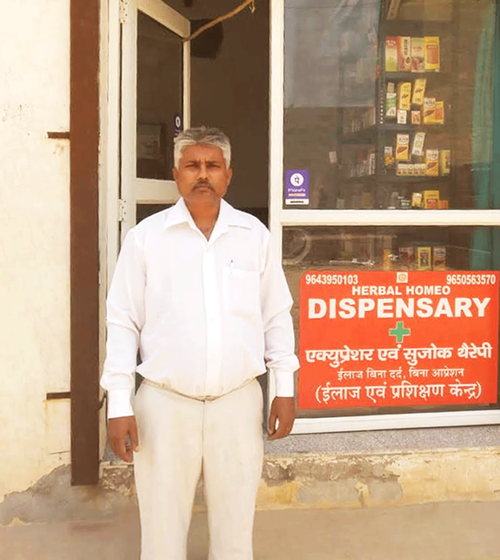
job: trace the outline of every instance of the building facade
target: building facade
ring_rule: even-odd
[[[0,488],[6,521],[9,496],[26,491],[49,474],[70,465],[73,486],[97,484],[110,459],[105,440],[105,402],[98,385],[105,343],[104,301],[122,238],[131,226],[150,214],[175,202],[177,195],[171,174],[173,136],[184,126],[204,124],[218,126],[233,139],[235,177],[227,199],[268,224],[280,250],[295,303],[293,310],[301,368],[297,384],[298,419],[291,438],[269,444],[259,504],[345,506],[413,503],[451,499],[496,499],[499,490],[498,327],[500,163],[500,10],[493,0],[388,0],[379,2],[327,0],[260,0],[191,41],[192,32],[235,7],[230,0],[207,3],[179,0],[72,0],[68,2],[17,2],[2,25],[2,47],[8,54],[1,95],[3,153],[1,286],[4,315],[1,343],[4,372],[0,404],[2,422]],[[269,399],[273,396],[272,383],[264,385]]]

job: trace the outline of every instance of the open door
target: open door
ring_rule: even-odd
[[[135,225],[140,215],[151,213],[167,205],[175,203],[179,196],[172,176],[173,160],[173,139],[180,130],[189,127],[190,117],[190,43],[183,40],[190,36],[190,22],[161,0],[132,0],[127,5],[128,13],[122,24],[121,90],[120,197],[120,235],[121,241],[129,229]]]

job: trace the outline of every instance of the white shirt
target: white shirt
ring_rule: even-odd
[[[218,219],[209,240],[197,228],[184,202],[181,198],[176,205],[146,219],[129,231],[120,253],[107,300],[107,353],[100,385],[108,391],[108,418],[134,415],[131,400],[135,385],[134,374],[137,370],[143,377],[187,396],[197,398],[222,396],[269,369],[275,373],[277,396],[293,396],[293,373],[299,367],[294,351],[294,334],[290,311],[292,300],[281,265],[277,257],[269,231],[253,216],[236,210],[222,199]],[[142,362],[137,366],[138,349]]]

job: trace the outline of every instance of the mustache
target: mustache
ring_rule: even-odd
[[[201,180],[197,182],[196,183],[194,187],[195,189],[201,187],[207,187],[213,190],[213,188],[210,182],[208,181]]]

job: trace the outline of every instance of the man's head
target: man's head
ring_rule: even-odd
[[[191,128],[181,132],[177,136],[174,140],[174,166],[178,169],[180,160],[183,152],[186,147],[196,145],[217,147],[221,149],[226,164],[226,168],[229,169],[231,165],[231,147],[229,139],[223,132],[216,128],[203,126],[201,127]]]
[[[174,154],[175,166],[173,170],[173,175],[178,187],[179,192],[189,207],[212,206],[218,206],[221,198],[225,195],[232,176],[232,171],[229,167],[230,163],[230,144],[228,138],[218,129],[201,127],[185,130],[174,139]]]

